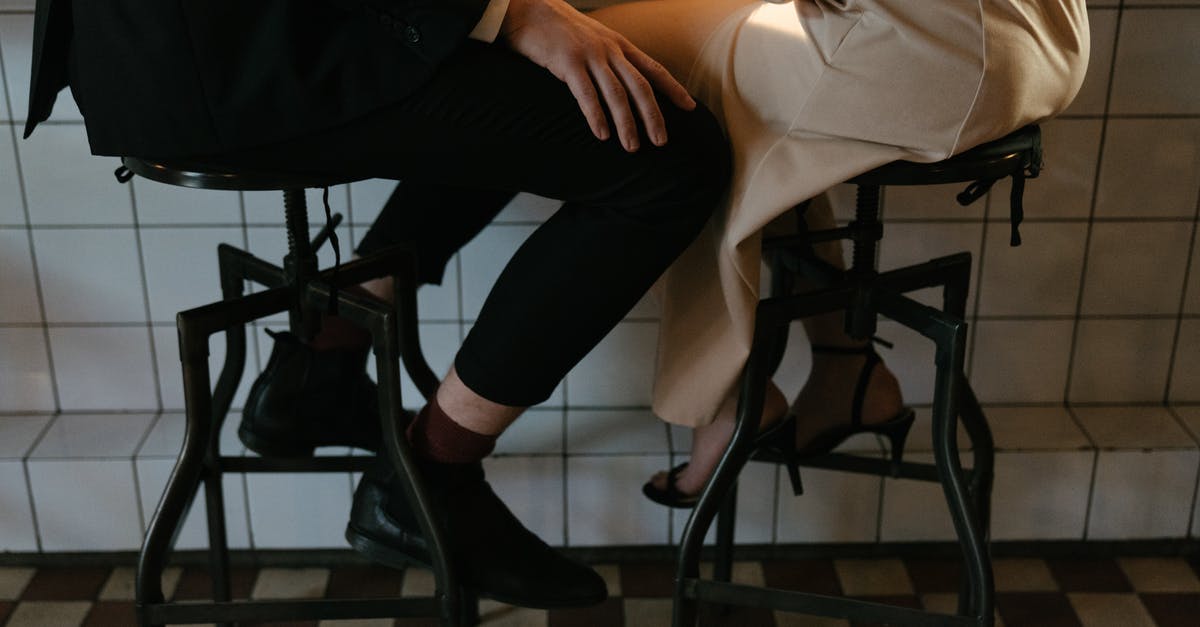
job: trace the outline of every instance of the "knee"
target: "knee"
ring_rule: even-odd
[[[673,183],[675,192],[686,198],[706,200],[714,206],[721,200],[729,185],[731,174],[731,154],[729,144],[723,130],[713,114],[702,104],[692,111],[673,110],[668,119],[670,139],[666,147],[668,166],[672,171],[669,181]]]
[[[702,105],[691,111],[684,111],[665,105],[664,112],[667,117],[669,140],[665,146],[651,150],[655,162],[648,173],[656,182],[653,193],[657,196],[655,215],[657,219],[672,222],[694,235],[700,230],[718,206],[725,200],[731,176],[731,157],[729,144],[721,127],[712,113]]]

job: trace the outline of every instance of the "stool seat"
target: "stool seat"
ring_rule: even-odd
[[[241,191],[277,191],[290,189],[319,188],[352,182],[360,179],[352,177],[316,174],[246,170],[219,163],[190,160],[161,160],[130,157],[122,157],[122,163],[131,173],[165,184],[202,189]]]
[[[900,161],[890,163],[853,178],[849,182],[857,185],[894,186],[928,185],[1000,179],[1018,174],[1026,170],[1041,168],[1042,154],[1040,129],[1035,124],[1018,130],[1000,139],[983,144],[945,160],[931,163]]]

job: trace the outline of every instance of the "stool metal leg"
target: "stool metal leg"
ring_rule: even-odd
[[[223,486],[223,475],[220,463],[220,433],[244,371],[246,354],[246,341],[245,324],[231,326],[225,330],[226,353],[224,363],[212,396],[212,427],[204,477],[209,544],[208,549],[213,599],[218,602],[231,600],[230,569]],[[223,246],[218,249],[219,272],[224,301],[232,301],[243,295],[245,284],[235,257],[230,254],[232,247]]]
[[[770,375],[770,343],[781,323],[778,309],[761,302],[758,308],[756,328],[750,356],[747,361],[741,383],[737,413],[737,424],[731,441],[708,482],[684,530],[677,567],[673,604],[673,627],[689,627],[695,624],[698,604],[688,587],[688,580],[698,579],[700,554],[704,538],[719,509],[727,506],[726,499],[733,495],[737,477],[752,453],[752,442],[757,433],[763,409],[767,382]],[[732,507],[725,527],[731,544],[732,537]]]
[[[965,352],[966,322],[900,296],[882,292],[875,296],[880,313],[934,340],[937,346],[935,363],[936,371],[933,413],[934,452],[938,471],[959,542],[963,550],[967,576],[970,583],[968,594],[960,596],[960,612],[975,616],[984,627],[993,625],[993,606],[994,586],[989,556],[960,460],[956,435],[960,391]]]
[[[209,337],[215,332],[232,324],[243,323],[285,310],[289,304],[289,291],[276,289],[182,312],[177,317],[187,419],[183,447],[146,534],[139,557],[136,585],[136,598],[139,608],[164,602],[161,580],[168,554],[185,519],[205,471],[205,460],[213,436],[213,400],[211,395],[207,345]],[[144,616],[139,613],[139,622],[147,624]]]
[[[422,533],[427,540],[441,611],[442,624],[446,627],[464,627],[471,624],[463,613],[469,604],[460,586],[449,555],[447,538],[433,512],[430,496],[421,481],[404,433],[407,423],[402,404],[400,384],[400,333],[397,322],[398,315],[395,310],[372,299],[367,299],[348,292],[339,292],[339,314],[371,331],[377,371],[379,401],[385,451],[403,485],[408,502],[414,511]],[[396,274],[397,303],[402,297],[400,292],[416,292],[410,262]],[[309,285],[306,296],[307,300],[318,305],[328,302],[329,286],[314,283]]]
[[[732,581],[732,572],[734,557],[734,538],[737,504],[738,485],[735,480],[725,498],[717,517],[716,549],[714,563],[713,579],[717,581],[728,582]]]

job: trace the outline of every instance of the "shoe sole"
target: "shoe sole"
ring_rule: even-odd
[[[430,564],[374,539],[355,528],[353,524],[348,524],[345,531],[345,538],[355,551],[373,561],[395,569],[401,570],[415,566],[431,570]],[[597,598],[591,598],[568,601],[551,601],[509,597],[476,590],[464,585],[463,589],[482,598],[490,599],[504,604],[535,609],[558,609],[584,607],[598,604],[607,599],[607,593]]]
[[[291,445],[281,444],[276,441],[260,437],[243,426],[239,426],[238,433],[239,440],[250,450],[264,457],[293,458],[312,458],[315,452],[315,447],[303,445]]]

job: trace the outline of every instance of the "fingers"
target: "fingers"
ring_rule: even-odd
[[[696,103],[683,85],[677,81],[671,73],[660,63],[639,49],[625,39],[622,46],[625,56],[634,67],[647,79],[653,87],[668,97],[672,103],[684,110],[691,111],[696,107]]]
[[[667,133],[665,121],[657,101],[653,88],[648,80],[623,56],[619,55],[612,59],[613,66],[624,85],[637,110],[647,135],[656,146],[663,146],[667,141]]]
[[[610,135],[608,120],[591,77],[583,68],[579,67],[565,76],[559,77],[567,84],[595,137],[602,141],[607,141]]]
[[[629,94],[610,66],[606,58],[598,62],[594,62],[591,67],[591,74],[604,99],[621,143],[627,151],[634,152],[639,149],[640,143],[637,123],[630,106]]]

